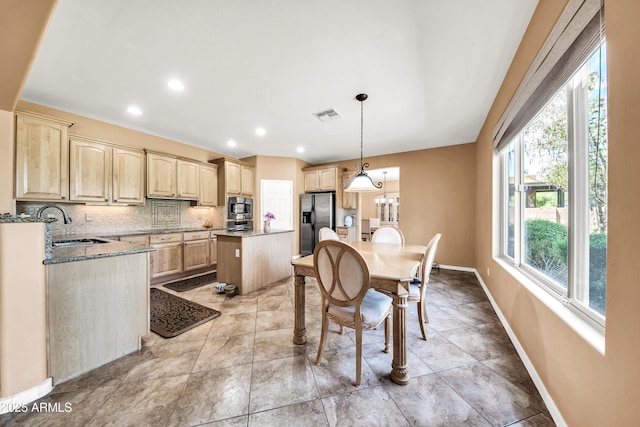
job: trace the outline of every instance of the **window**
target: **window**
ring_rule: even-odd
[[[607,134],[606,43],[601,43],[590,55],[567,82],[536,112],[534,116],[501,151],[502,211],[502,257],[553,294],[599,325],[604,326],[605,312],[607,222]]]

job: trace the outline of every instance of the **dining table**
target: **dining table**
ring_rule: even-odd
[[[367,264],[370,274],[370,287],[383,292],[391,296],[393,300],[393,356],[390,377],[393,382],[402,385],[408,384],[410,378],[407,361],[406,318],[408,305],[407,300],[410,281],[415,277],[427,249],[426,246],[410,244],[400,245],[381,243],[363,242],[359,241],[350,243],[362,256]],[[295,279],[295,319],[293,339],[294,344],[306,344],[305,311],[305,295],[306,277],[315,277],[313,254],[292,260]]]

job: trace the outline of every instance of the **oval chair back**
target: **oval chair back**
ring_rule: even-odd
[[[404,245],[404,236],[400,229],[394,226],[389,225],[385,225],[376,229],[373,234],[371,239],[373,243],[384,243],[400,245]]]
[[[330,240],[339,240],[339,237],[335,231],[328,227],[322,227],[319,231],[319,241]]]

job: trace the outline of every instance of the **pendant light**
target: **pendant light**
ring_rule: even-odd
[[[356,168],[359,168],[359,171],[346,186],[342,182],[341,187],[345,192],[370,192],[379,190],[382,186],[381,182],[375,184],[371,178],[366,173],[364,169],[369,167],[369,164],[363,162],[363,102],[368,98],[367,94],[357,94],[356,99],[361,103],[361,120],[360,163],[356,163]]]

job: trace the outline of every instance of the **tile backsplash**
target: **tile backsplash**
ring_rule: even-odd
[[[154,228],[201,228],[207,221],[215,228],[224,228],[224,207],[202,208],[192,207],[189,201],[152,199],[147,199],[144,205],[125,206],[107,205],[92,205],[61,203],[51,203],[65,210],[72,220],[72,224],[64,224],[62,214],[56,209],[49,209],[44,212],[44,216],[53,215],[58,219],[53,225],[53,234],[107,234],[131,231],[146,230]],[[16,202],[16,214],[22,214],[34,215],[45,203],[33,202]]]

